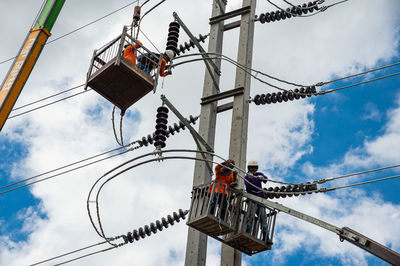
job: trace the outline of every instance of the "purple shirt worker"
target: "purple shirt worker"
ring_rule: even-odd
[[[248,170],[249,174],[246,174],[245,178],[246,182],[245,180],[246,191],[251,194],[261,197],[263,197],[262,188],[262,183],[266,183],[268,178],[263,173],[259,172],[257,172],[258,168],[258,162],[253,160],[248,162]]]

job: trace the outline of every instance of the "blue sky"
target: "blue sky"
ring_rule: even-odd
[[[272,179],[293,182],[304,182],[396,164],[400,163],[400,75],[328,94],[290,102],[271,105],[250,106],[247,160],[258,160],[262,171]],[[289,81],[306,84],[329,80],[400,61],[399,51],[400,3],[394,0],[351,0],[313,17],[292,19],[272,24],[256,24],[253,68]],[[0,265],[26,265],[101,241],[92,228],[86,213],[86,196],[94,181],[104,173],[122,162],[144,153],[154,151],[149,147],[25,188],[0,195]],[[89,92],[82,95],[8,121],[0,136],[0,187],[116,147],[110,121],[112,106],[95,93]],[[193,162],[168,163],[146,167],[125,174],[104,191],[102,206],[107,231],[116,235],[149,223],[178,209],[189,207],[193,173]],[[347,226],[400,252],[400,214],[399,179],[386,181],[331,192],[275,201],[341,227]],[[122,25],[130,23],[132,7],[45,47],[16,105],[22,105],[83,83],[93,50],[102,46],[121,32]],[[336,235],[280,213],[277,218],[277,228],[273,249],[250,257],[243,255],[243,265],[387,265],[382,261],[347,243],[341,243]],[[205,65],[193,63],[175,69],[173,75],[166,78],[155,95],[149,94],[131,108],[124,119],[124,139],[132,141],[151,132],[154,128],[155,110],[160,104],[159,96],[164,93],[184,115],[198,115]],[[134,259],[138,265],[180,265],[184,262],[187,227],[182,223],[139,243],[79,261],[74,265],[126,265]],[[172,12],[176,11],[195,34],[208,32],[210,1],[196,1],[197,9],[193,10],[193,2],[170,1],[147,18],[142,28],[159,49],[164,49],[168,24],[172,19]],[[42,2],[23,0],[23,4],[7,3],[0,10],[0,32],[7,35],[0,53],[0,62],[16,54]],[[86,1],[78,5],[73,0],[66,3],[53,29],[53,39],[129,3],[121,1]],[[223,157],[227,157],[231,111],[218,116],[215,151]],[[322,184],[321,187],[334,187],[399,174],[398,168]],[[400,65],[387,69],[323,86],[322,90],[333,89],[400,71]],[[189,134],[185,132],[168,140],[166,148],[196,148]],[[224,41],[224,54],[236,59],[237,30],[227,32]],[[209,239],[207,265],[219,265],[220,243]],[[224,62],[221,90],[232,89],[235,68]],[[251,95],[276,91],[252,79]],[[264,2],[257,1],[257,14],[276,9]],[[228,1],[228,10],[240,8],[241,0]],[[0,77],[4,78],[11,63],[0,64]],[[22,14],[19,23],[9,23],[18,10]],[[187,41],[188,37],[181,33],[180,42]],[[282,88],[291,88],[275,81]],[[142,35],[145,45],[151,45]],[[171,115],[171,123],[178,120]]]

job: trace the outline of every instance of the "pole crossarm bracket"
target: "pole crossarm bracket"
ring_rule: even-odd
[[[210,146],[200,135],[180,113],[172,104],[166,97],[165,95],[161,95],[161,99],[166,106],[173,112],[184,125],[188,128],[190,132],[193,136],[194,137],[196,142],[198,141],[205,147],[208,152],[214,153],[214,151]]]
[[[246,6],[223,14],[221,15],[216,16],[209,19],[210,20],[209,24],[211,25],[225,20],[228,19],[245,14],[250,12],[251,8],[250,6]]]
[[[201,98],[201,105],[207,104],[210,103],[227,98],[241,94],[245,93],[244,92],[244,87],[239,87],[241,88],[238,88],[227,91],[213,95]]]

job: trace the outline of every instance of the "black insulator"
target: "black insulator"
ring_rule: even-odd
[[[190,39],[189,43],[192,48],[196,47],[195,46],[195,43],[191,40]]]
[[[278,102],[281,103],[283,101],[282,96],[282,92],[278,92],[277,94],[277,98],[276,96]]]
[[[179,127],[183,130],[187,129],[186,128],[183,122],[181,121],[179,121]]]
[[[175,124],[173,125],[176,132],[180,132],[180,128],[178,124],[177,123],[173,123]]]
[[[301,96],[300,94],[301,98],[305,98],[306,97],[305,93],[305,89],[303,88],[300,89]]]
[[[286,16],[287,18],[291,18],[292,16],[290,8],[287,8],[286,11]]]
[[[150,229],[153,233],[153,234],[157,233],[157,229],[156,225],[152,222],[150,225]]]
[[[256,105],[260,105],[261,104],[260,99],[261,96],[260,95],[256,95],[254,98],[254,100],[253,100]]]
[[[159,231],[162,231],[163,229],[163,225],[158,219],[156,222],[156,226]]]
[[[168,35],[166,48],[167,50],[171,50],[175,53],[173,54],[178,54],[178,46],[179,30],[180,26],[179,23],[178,23],[174,21],[169,24]]]
[[[197,41],[199,42],[203,42],[204,44],[206,37],[207,39],[208,35],[205,35],[199,34],[199,37],[195,39],[199,40]]]
[[[268,196],[271,200],[272,199],[275,197],[275,194],[271,193],[269,193]],[[273,187],[269,187],[268,190],[269,192],[273,192],[274,188]]]
[[[282,93],[282,97],[283,101],[287,102],[289,100],[288,97],[288,93],[289,92],[285,91]]]
[[[309,10],[308,11],[307,5],[305,2],[302,6],[302,10],[303,14],[307,14]]]
[[[197,119],[198,118],[196,118],[191,115],[189,117],[190,124],[191,123],[195,124]]]
[[[148,142],[146,138],[147,137],[142,137],[142,142],[144,146],[148,146],[149,143]]]
[[[304,193],[308,190],[306,190],[306,186],[304,184],[300,184],[299,186],[300,188],[300,192],[302,192],[301,195],[305,195],[307,193]]]
[[[167,217],[168,221],[169,224],[174,225],[174,221],[172,217],[170,216],[172,215],[168,215]]]
[[[161,220],[164,227],[167,228],[168,228],[168,223],[165,217],[164,216]]]
[[[138,231],[138,233],[141,238],[145,238],[145,233],[142,227],[140,227]]]
[[[299,16],[303,14],[302,11],[301,7],[299,4],[296,9],[296,12]]]
[[[166,139],[167,131],[160,129],[159,129],[155,131],[156,134],[154,138],[154,141],[165,141]]]
[[[312,95],[312,91],[311,87],[306,87],[305,91],[307,95],[307,97],[311,97]]]
[[[292,197],[293,196],[292,191],[293,193],[293,189],[291,185],[287,185],[289,186],[286,186],[286,192],[287,192],[289,197]]]
[[[294,94],[293,91],[289,91],[288,94],[288,99],[291,101],[293,101],[295,97],[294,98]]]
[[[266,21],[265,19],[265,15],[266,14],[262,13],[259,18],[260,21],[263,25]]]
[[[275,17],[277,21],[280,21],[281,19],[281,13],[279,10],[275,12]]]
[[[305,186],[305,191],[307,191],[307,194],[312,194],[312,192],[309,192],[313,190],[313,188],[310,182],[307,182]]]
[[[166,125],[168,122],[168,120],[164,118],[157,118],[156,121],[157,125],[161,124]]]
[[[317,87],[313,86],[311,88],[311,93],[314,94],[316,93],[316,88]]]
[[[313,3],[312,2],[308,2],[308,10],[310,13],[314,11],[313,7]]]
[[[168,114],[163,112],[158,112],[156,116],[158,118],[167,119],[168,118]]]
[[[164,135],[159,134],[161,135],[156,135],[154,139],[156,143],[157,142],[161,142],[159,141],[164,142],[166,141],[166,136]]]
[[[131,232],[128,232],[127,235],[127,240],[131,243],[133,243],[134,240]]]
[[[313,2],[314,10],[317,10],[315,11],[319,10],[318,3],[317,1],[316,1]]]
[[[175,134],[175,131],[173,127],[172,126],[168,126],[168,132],[173,135]]]
[[[298,99],[296,100],[300,99],[301,95],[300,97],[299,91],[300,93],[299,89],[296,88],[294,91],[294,95],[295,99]]]
[[[170,35],[169,37],[168,35],[167,42],[167,43],[171,41],[171,42],[178,43],[178,37],[174,36],[175,35]]]
[[[260,103],[264,105],[265,103],[266,105],[266,95],[265,94],[261,94],[260,97]]]
[[[167,125],[163,123],[160,123],[156,124],[155,128],[158,130],[159,129],[167,130]]]
[[[271,96],[271,102],[275,104],[277,101],[277,97],[276,93],[272,93]]]
[[[180,219],[179,215],[175,212],[173,212],[173,217],[176,222],[179,222],[180,220]]]
[[[133,236],[136,241],[138,241],[140,238],[138,231],[136,229],[134,230],[133,231]]]
[[[274,194],[274,197],[278,199],[281,197],[281,194]],[[279,192],[279,187],[275,187],[273,191],[275,192]]]
[[[270,18],[273,23],[276,19],[275,14],[276,13],[272,11],[271,13],[270,11]]]
[[[281,186],[280,188],[280,192],[284,192],[282,193],[286,192],[286,187],[285,186]],[[287,194],[282,194],[280,195],[282,198],[286,198]]]
[[[190,49],[190,44],[186,42],[183,44],[185,45],[185,49],[189,51]]]
[[[272,94],[268,93],[265,98],[265,102],[268,104],[271,104],[272,100],[271,102],[271,95]]]
[[[150,144],[153,144],[153,137],[149,134],[148,133],[147,140]]]
[[[293,192],[299,192],[299,187],[296,183],[294,186],[293,184]],[[299,194],[297,193],[293,194],[296,196],[299,196]]]
[[[155,147],[158,147],[159,145],[160,148],[164,148],[166,145],[164,141],[155,141],[154,144]]]
[[[144,231],[148,237],[149,236],[151,235],[151,231],[149,226],[147,225],[145,225],[144,227]]]
[[[283,9],[281,12],[281,19],[284,20],[287,18],[287,15],[285,11]]]
[[[183,210],[182,209],[178,209],[180,210],[177,212],[179,212],[179,216],[183,219],[185,218],[185,214]]]
[[[271,22],[271,18],[270,13],[266,12],[268,13],[265,13],[265,20],[267,23]]]
[[[157,108],[157,112],[160,113],[168,113],[169,111],[169,109],[168,108],[164,106],[161,106]]]
[[[292,16],[297,16],[297,8],[293,6],[291,9],[291,12]]]

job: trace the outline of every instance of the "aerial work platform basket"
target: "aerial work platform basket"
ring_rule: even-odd
[[[187,225],[196,229],[210,236],[215,238],[219,236],[224,235],[235,230],[234,220],[234,210],[238,200],[235,193],[232,193],[232,190],[228,189],[226,185],[216,181],[211,182],[211,183],[199,186],[194,188],[192,194],[192,198],[190,211],[187,223]],[[221,190],[223,193],[216,192]]]
[[[127,27],[125,26],[121,35],[110,42],[100,49],[94,51],[87,77],[85,89],[89,87],[97,92],[116,106],[121,109],[122,114],[133,104],[143,97],[148,93],[156,88],[158,80],[160,67],[158,62],[161,62],[161,55],[153,53],[145,47],[139,42],[127,33]],[[136,45],[141,46],[135,50],[135,60],[131,61],[124,57],[124,47],[128,45]],[[144,62],[158,66],[153,69],[145,70],[144,66]]]
[[[217,181],[212,181],[211,183],[199,186],[193,187],[191,206],[189,215],[187,225],[220,241],[240,251],[250,255],[271,249],[276,217],[277,212],[271,208],[265,207],[252,200],[245,198],[241,190],[229,188],[224,184]]]

